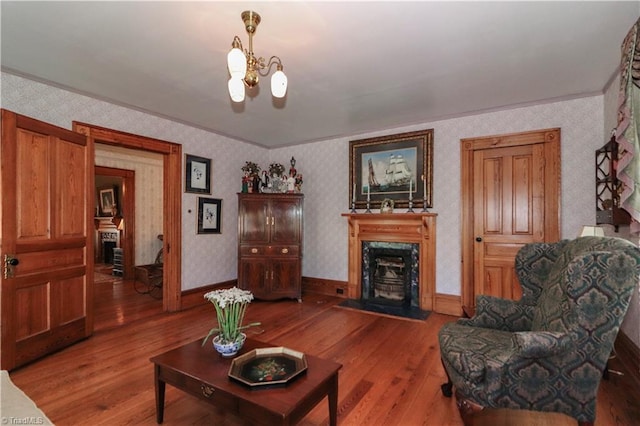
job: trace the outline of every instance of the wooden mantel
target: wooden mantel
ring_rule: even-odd
[[[386,214],[346,213],[341,215],[348,218],[349,230],[349,255],[348,288],[347,295],[349,299],[361,299],[362,253],[362,241],[369,241],[409,243],[419,244],[419,286],[420,308],[424,310],[434,310],[435,301],[435,280],[436,214],[428,213],[400,213]]]

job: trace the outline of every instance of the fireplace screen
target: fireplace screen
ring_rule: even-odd
[[[408,271],[403,257],[391,256],[384,255],[374,256],[373,260],[375,264],[373,271],[373,293],[375,298],[380,298],[392,301],[404,301],[407,292],[407,283]]]
[[[419,306],[419,287],[418,283],[419,277],[418,264],[419,248],[418,244],[403,243],[363,242],[362,286],[361,297],[369,303],[384,304],[390,305]]]

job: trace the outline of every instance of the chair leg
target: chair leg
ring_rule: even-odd
[[[464,425],[467,426],[471,426],[474,424],[473,420],[473,416],[484,409],[484,407],[478,404],[467,399],[461,394],[456,390],[456,403]]]
[[[442,359],[441,357],[441,361],[445,372],[447,376],[447,383],[445,383],[441,385],[441,390],[444,397],[450,398],[452,395],[452,387],[453,385],[448,372],[446,368]]]
[[[452,384],[450,381],[446,383],[443,383],[441,386],[441,390],[444,397],[450,398],[452,395]]]

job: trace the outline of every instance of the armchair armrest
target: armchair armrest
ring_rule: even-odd
[[[526,331],[530,330],[533,317],[533,307],[520,302],[486,295],[478,295],[476,298],[476,313],[471,319],[459,319],[458,323],[465,325],[513,332],[518,331]]]
[[[570,334],[562,332],[534,331],[527,332],[518,332],[514,333],[513,337],[519,356],[526,358],[542,358],[561,354],[575,347]]]

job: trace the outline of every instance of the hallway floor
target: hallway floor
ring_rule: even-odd
[[[155,299],[149,295],[141,294],[134,290],[134,280],[124,280],[120,277],[111,275],[112,265],[96,264],[94,275],[94,332],[102,331],[154,316],[162,313],[162,300]]]

